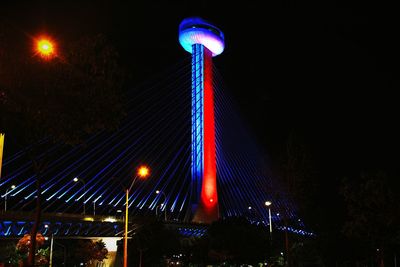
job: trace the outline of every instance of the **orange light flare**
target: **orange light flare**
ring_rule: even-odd
[[[36,53],[45,59],[49,59],[53,58],[56,54],[56,44],[54,41],[47,37],[42,37],[40,38],[35,40],[36,44]]]
[[[150,174],[150,169],[146,166],[140,166],[138,169],[137,173],[138,177],[143,179],[147,178]]]

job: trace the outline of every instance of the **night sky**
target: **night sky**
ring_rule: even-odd
[[[292,2],[264,1],[264,8],[254,1],[223,2],[205,1],[170,2],[165,1],[76,1],[3,1],[0,5],[0,19],[26,38],[45,32],[59,40],[68,40],[87,34],[102,32],[108,35],[121,54],[121,61],[130,71],[133,85],[142,81],[178,62],[189,55],[180,47],[177,38],[178,26],[182,19],[189,16],[200,16],[213,22],[225,32],[227,50],[213,61],[224,77],[229,92],[236,101],[243,116],[265,151],[273,158],[281,153],[287,136],[291,133],[301,136],[314,155],[322,179],[330,179],[367,169],[382,169],[398,174],[399,148],[399,130],[397,130],[399,107],[396,91],[399,87],[399,59],[398,22],[395,7],[372,4],[365,1],[354,2],[344,1],[305,1]]]

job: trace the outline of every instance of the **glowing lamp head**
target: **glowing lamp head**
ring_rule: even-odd
[[[17,187],[15,185],[11,185],[11,189],[15,189]]]
[[[193,44],[199,44],[204,45],[207,49],[211,51],[212,56],[216,56],[222,53],[225,47],[224,36],[223,32],[216,27],[210,23],[198,17],[191,17],[183,20],[179,26],[179,41],[183,48],[188,52],[192,53],[192,48]]]
[[[268,208],[272,203],[271,201],[266,201],[265,204]]]
[[[138,168],[137,175],[141,178],[145,178],[149,176],[150,172],[149,168],[145,166],[142,166]]]
[[[156,194],[159,194],[161,192],[158,190],[156,190]]]
[[[76,177],[72,180],[75,182],[78,182],[79,179]]]
[[[36,49],[38,53],[42,58],[49,59],[55,54],[55,46],[54,42],[49,39],[45,38],[40,38],[42,39],[37,40]]]

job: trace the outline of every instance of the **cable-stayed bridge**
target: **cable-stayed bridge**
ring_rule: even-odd
[[[156,215],[165,216],[169,222],[189,223],[193,209],[192,197],[194,184],[191,178],[191,98],[191,59],[187,58],[128,91],[126,99],[127,114],[119,129],[113,132],[100,132],[87,138],[83,144],[73,147],[44,140],[39,144],[43,148],[39,158],[46,159],[48,164],[42,175],[42,207],[44,213],[61,214],[81,214],[99,216],[121,216],[121,211],[125,210],[125,188],[131,183],[138,166],[145,164],[152,170],[148,179],[136,181],[130,193],[129,204],[130,214],[135,217]],[[279,177],[272,177],[266,158],[235,107],[235,103],[215,66],[213,71],[215,125],[218,197],[220,217],[245,216],[255,223],[269,224],[268,208],[263,204],[268,200],[272,202],[271,217],[273,226],[278,229],[289,226],[291,231],[301,234],[309,234],[297,214],[295,205],[283,190],[279,182]],[[20,235],[29,232],[29,223],[21,230],[9,231],[14,224],[24,225],[23,217],[8,216],[15,212],[27,214],[35,209],[36,177],[31,164],[23,149],[11,154],[7,152],[7,139],[3,164],[3,173],[0,183],[0,193],[4,208],[1,214],[0,236]],[[121,229],[116,226],[110,235],[117,235]],[[285,226],[283,219],[290,224]],[[163,194],[156,194],[157,189]]]

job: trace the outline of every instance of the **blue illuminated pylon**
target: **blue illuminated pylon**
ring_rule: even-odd
[[[214,107],[213,78],[212,57],[218,55],[224,51],[224,35],[220,30],[208,22],[200,18],[194,17],[183,20],[179,27],[179,40],[184,49],[192,54],[192,152],[191,156],[192,164],[191,168],[192,180],[192,198],[195,208],[192,221],[198,222],[209,223],[219,218],[217,186],[216,177],[216,157]]]

